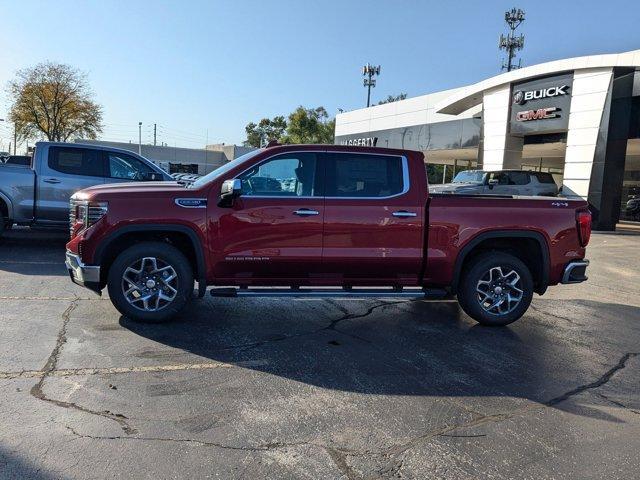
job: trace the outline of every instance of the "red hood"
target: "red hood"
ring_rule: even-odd
[[[74,198],[85,199],[100,197],[107,195],[128,196],[132,194],[150,194],[155,195],[163,193],[187,190],[185,186],[177,182],[163,181],[157,182],[133,182],[106,184],[96,185],[82,190],[74,194]]]

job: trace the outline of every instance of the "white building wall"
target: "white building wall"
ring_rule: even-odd
[[[510,92],[510,87],[508,84],[484,92],[483,97],[483,116],[484,126],[482,160],[484,169],[491,170],[502,169],[507,145],[509,118],[508,114],[511,97]]]
[[[589,190],[589,184],[602,116],[612,78],[612,68],[595,68],[576,71],[574,75],[571,104],[568,127],[563,184],[563,193],[568,196],[587,198]]]
[[[356,134],[433,123],[450,121],[462,118],[469,118],[481,111],[481,104],[455,117],[450,115],[437,113],[436,106],[446,98],[457,92],[460,88],[410,98],[408,99],[342,113],[336,115],[335,135],[339,136]]]

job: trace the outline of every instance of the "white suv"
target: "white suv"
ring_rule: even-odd
[[[458,173],[450,184],[430,184],[429,189],[431,193],[473,194],[506,195],[537,196],[558,196],[559,189],[550,173],[516,170],[485,171],[479,170],[466,170]]]

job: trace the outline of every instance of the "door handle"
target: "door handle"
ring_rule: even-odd
[[[50,179],[44,179],[43,182],[52,184],[56,184],[61,183],[61,180],[53,178],[48,178]]]
[[[397,211],[392,213],[393,216],[395,217],[399,217],[403,218],[408,217],[416,217],[417,215],[417,213],[411,212],[404,210],[400,210],[402,211]]]
[[[293,214],[301,216],[307,216],[318,215],[319,213],[318,211],[305,208],[301,208],[293,212]]]

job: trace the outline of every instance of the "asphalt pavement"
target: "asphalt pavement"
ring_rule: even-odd
[[[0,478],[69,479],[106,478],[336,479],[401,478],[592,479],[639,478],[640,465],[640,235],[594,234],[587,253],[592,263],[587,284],[552,287],[544,297],[536,296],[523,319],[506,328],[481,328],[452,301],[286,299],[203,299],[194,301],[177,320],[161,325],[144,325],[122,318],[107,299],[70,283],[63,262],[65,236],[17,228],[0,239]]]

